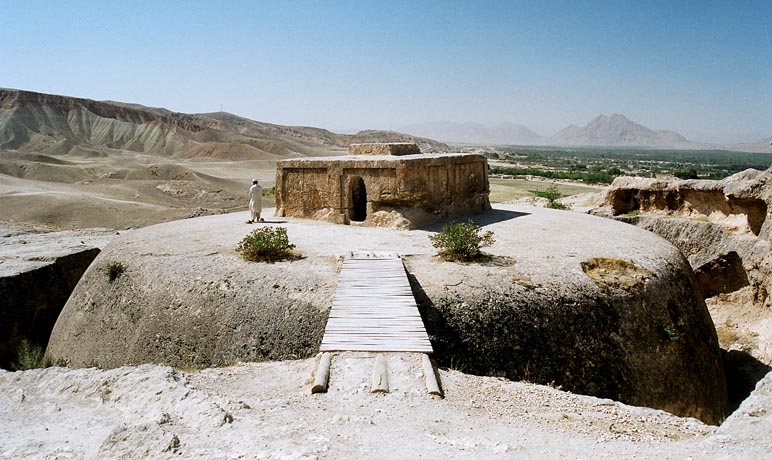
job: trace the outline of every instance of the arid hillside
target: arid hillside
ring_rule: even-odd
[[[448,151],[447,145],[394,132],[367,130],[354,135],[337,134],[320,128],[284,126],[254,121],[227,113],[187,114],[119,102],[99,101],[0,88],[0,206],[3,210],[1,220],[68,227],[135,227],[197,215],[221,213],[244,208],[246,189],[252,178],[258,178],[267,189],[273,184],[276,161],[285,158],[343,154],[349,143],[381,141],[412,141],[418,143],[424,152]]]

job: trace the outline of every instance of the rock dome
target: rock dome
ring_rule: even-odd
[[[238,362],[309,357],[318,351],[343,256],[350,251],[387,251],[401,254],[439,363],[470,372],[553,384],[569,391],[611,398],[631,404],[653,407],[715,423],[725,417],[726,391],[716,333],[688,263],[674,246],[656,235],[625,224],[583,214],[529,207],[500,205],[473,219],[495,233],[496,243],[487,250],[491,260],[476,265],[438,261],[428,236],[439,227],[408,231],[331,224],[324,222],[287,218],[267,220],[284,227],[303,258],[292,262],[254,263],[242,260],[233,248],[252,228],[244,224],[246,213],[204,217],[156,225],[122,234],[103,250],[78,284],[54,328],[47,352],[49,359],[67,361],[70,365],[110,367],[149,362],[164,363],[183,368],[201,368]],[[118,261],[126,269],[112,281],[105,270]]]

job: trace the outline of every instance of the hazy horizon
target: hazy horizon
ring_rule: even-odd
[[[128,102],[191,113],[223,110],[255,120],[281,124],[323,127],[337,132],[365,129],[396,129],[406,125],[441,121],[521,124],[546,137],[571,124],[583,126],[598,115],[620,113],[649,128],[675,130],[691,140],[726,144],[757,141],[772,136],[772,6],[768,1],[714,2],[648,2],[644,5],[609,2],[485,2],[473,5],[465,2],[279,2],[102,2],[49,2],[0,0],[0,86],[93,99]]]

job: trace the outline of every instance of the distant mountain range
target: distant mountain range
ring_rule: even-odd
[[[489,126],[479,123],[469,122],[465,123],[443,122],[431,122],[427,123],[404,126],[399,130],[436,139],[441,139],[445,142],[477,144],[504,144],[527,145],[543,145],[549,141],[523,125],[511,123],[504,123],[493,126]]]
[[[273,159],[342,153],[349,144],[364,142],[417,142],[424,152],[444,152],[450,149],[444,142],[503,145],[611,146],[690,149],[729,149],[756,152],[770,152],[769,140],[723,146],[690,141],[673,131],[655,131],[634,122],[619,114],[599,116],[583,127],[572,125],[549,137],[543,137],[522,125],[511,123],[488,126],[478,123],[437,122],[406,126],[401,130],[412,134],[392,131],[368,130],[352,134],[338,134],[321,128],[279,125],[251,120],[225,112],[188,114],[123,102],[102,101],[0,88],[0,150],[14,150],[47,154],[66,154],[74,152],[86,155],[99,155],[102,149],[126,150],[182,158],[208,157],[234,160]]]
[[[634,122],[619,113],[610,116],[600,115],[583,127],[571,125],[559,131],[551,137],[541,136],[523,125],[508,123],[491,126],[475,123],[435,122],[405,126],[401,130],[415,134],[453,143],[506,145],[601,146],[689,149],[725,149],[755,152],[771,152],[769,139],[740,144],[720,145],[691,141],[675,131],[656,131]]]
[[[75,153],[89,156],[98,155],[106,149],[131,151],[180,158],[195,158],[202,157],[235,160],[257,160],[342,153],[349,144],[365,142],[417,142],[424,152],[449,151],[448,145],[433,140],[390,131],[367,130],[351,135],[337,134],[324,129],[309,127],[285,126],[251,120],[224,112],[193,114],[177,113],[165,109],[112,101],[100,101],[11,89],[0,89],[0,151],[12,150],[56,155]]]

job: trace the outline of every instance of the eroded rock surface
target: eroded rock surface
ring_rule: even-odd
[[[607,458],[643,459],[768,460],[771,448],[772,404],[769,385],[759,388],[743,406],[720,427],[709,426],[691,418],[680,418],[661,411],[556,390],[550,387],[490,377],[473,376],[450,370],[439,370],[447,398],[439,401],[425,394],[419,356],[389,361],[398,391],[375,395],[361,390],[369,384],[372,359],[341,355],[335,384],[327,394],[310,395],[308,377],[315,365],[315,359],[265,363],[251,363],[190,373],[155,364],[106,370],[53,368],[13,373],[0,371],[0,448],[3,456],[17,460],[53,458],[103,459],[108,458],[333,458],[337,460],[412,458],[420,457],[489,460],[520,457],[535,460]]]
[[[723,353],[731,406],[736,407],[749,393],[760,377],[769,371],[772,360],[772,252],[772,168],[763,171],[747,170],[721,181],[679,180],[663,180],[624,178],[616,180],[606,194],[605,206],[593,212],[627,222],[659,234],[680,249],[696,272],[698,282],[716,327]]]
[[[66,360],[76,367],[95,365],[109,367],[146,362],[165,363],[185,368],[199,368],[248,361],[309,357],[318,350],[336,283],[340,257],[351,251],[382,251],[402,254],[439,361],[466,371],[562,385],[565,389],[663,409],[715,423],[724,416],[726,393],[716,335],[690,268],[676,248],[657,236],[628,225],[581,214],[526,207],[502,206],[477,218],[479,223],[496,234],[490,263],[465,265],[437,260],[426,230],[399,231],[383,228],[345,226],[300,219],[274,219],[276,225],[284,226],[303,260],[272,264],[244,262],[232,248],[252,228],[244,224],[245,213],[204,217],[154,226],[123,234],[102,252],[73,294],[57,324],[47,351],[49,358]],[[127,268],[111,283],[103,268],[116,260]],[[583,262],[607,271],[588,276],[582,266]]]
[[[691,218],[722,225],[726,229],[734,234],[750,233],[768,241],[772,238],[772,221],[769,217],[772,212],[772,168],[763,171],[747,170],[720,181],[702,180],[677,180],[622,177],[616,179],[606,194],[605,206],[613,216],[636,212],[665,214]]]
[[[720,181],[680,180],[661,180],[634,178],[619,178],[606,193],[605,206],[593,212],[628,222],[661,235],[680,249],[696,272],[699,283],[718,328],[719,335],[725,348],[746,351],[766,363],[772,365],[772,319],[770,295],[772,291],[772,172],[772,168],[763,171],[747,170]]]

